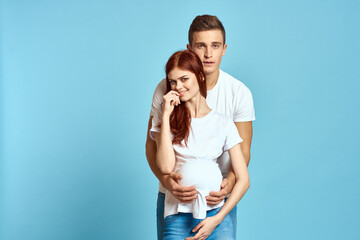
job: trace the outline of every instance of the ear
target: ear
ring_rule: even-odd
[[[224,44],[222,56],[224,56],[227,48],[227,44]]]
[[[187,50],[192,50],[190,45],[188,43],[187,46],[186,44]]]
[[[205,77],[202,73],[201,75],[201,81],[202,83],[205,79]]]

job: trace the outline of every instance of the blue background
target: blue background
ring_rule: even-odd
[[[238,239],[360,239],[360,157],[359,148],[360,30],[360,2],[353,0],[321,0],[183,1],[36,1],[2,0],[0,4],[1,13],[0,106],[0,240],[156,239],[155,211],[157,192],[157,181],[149,169],[145,156],[145,140],[152,95],[156,85],[164,76],[164,64],[173,51],[186,48],[188,28],[195,16],[208,13],[218,16],[226,28],[228,48],[223,60],[221,68],[245,83],[252,90],[256,111],[250,167],[251,187],[238,206]]]

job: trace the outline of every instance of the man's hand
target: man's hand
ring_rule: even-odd
[[[220,191],[217,192],[213,192],[213,191],[209,193],[209,196],[206,196],[207,204],[210,205],[215,205],[219,203],[223,200],[225,199],[225,198],[229,193],[228,186],[228,182],[226,178],[224,178],[221,184],[221,188]]]
[[[197,191],[195,187],[196,186],[185,187],[178,184],[178,181],[182,179],[181,175],[174,172],[171,172],[166,178],[165,182],[163,184],[165,188],[173,194],[173,196],[183,203],[189,203],[193,202],[193,200],[197,198]]]

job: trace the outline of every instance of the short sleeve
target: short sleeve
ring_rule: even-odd
[[[153,96],[151,109],[150,116],[154,116],[162,112],[162,105],[161,107],[163,97],[166,93],[166,79],[162,79],[164,80],[160,81],[155,90]]]
[[[233,119],[234,122],[243,122],[254,121],[255,119],[255,113],[253,99],[251,92],[245,85],[242,85],[238,90],[236,94],[235,101],[235,109]]]
[[[233,123],[231,119],[228,119],[228,123],[226,124],[225,133],[225,138],[224,151],[227,151],[233,147],[237,144],[242,142],[243,141],[239,135],[237,128],[234,122]]]
[[[160,126],[152,126],[149,132],[150,138],[154,140],[155,142],[155,134],[156,132],[160,133]]]
[[[162,115],[162,99],[166,92],[166,81],[164,78],[157,86],[154,93],[153,97],[151,110],[150,115],[150,116],[154,117],[152,119],[152,125],[149,134],[152,139],[155,140],[155,136],[154,133],[156,132],[160,132],[160,128]]]

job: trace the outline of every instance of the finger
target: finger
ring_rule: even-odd
[[[168,97],[167,97],[164,99],[166,103],[170,103],[171,104],[175,101],[174,97],[170,96]]]
[[[207,205],[212,206],[219,204],[222,200],[218,201],[208,201],[207,199]]]
[[[225,180],[224,178],[221,184],[221,188],[223,188],[227,186],[228,185],[228,181],[225,177]]]
[[[193,202],[195,198],[196,199],[198,197],[177,197],[179,201],[184,202]]]
[[[191,199],[191,200],[184,201],[180,199],[178,199],[179,202],[184,203],[193,203],[195,199]]]
[[[201,237],[200,239],[201,235],[197,234],[195,236],[184,239],[187,240],[201,240]]]
[[[170,177],[176,180],[181,180],[182,179],[182,175],[179,174],[175,172],[171,172],[170,175]]]
[[[199,223],[196,227],[192,229],[192,232],[196,232],[204,225],[204,221],[203,221]],[[194,236],[196,237],[199,233],[198,233]]]
[[[174,96],[172,96],[174,100],[172,101],[174,101],[174,105],[177,106],[179,103],[178,96],[172,95]]]
[[[180,197],[192,197],[196,198],[197,194],[197,193],[196,189],[195,191],[185,192],[181,192],[174,190],[173,189],[172,194],[177,196]]]
[[[174,193],[174,196],[178,199],[183,202],[191,202],[198,197],[197,196],[197,195],[190,196],[186,197],[184,197],[180,195],[175,195]]]
[[[170,102],[172,105],[175,105],[177,101],[175,97],[171,97]]]
[[[181,94],[176,91],[172,90],[168,92],[170,93],[168,94],[174,94],[172,95],[181,96],[179,95]]]
[[[213,191],[208,194],[210,195],[206,197],[223,197],[227,195],[227,194],[226,190],[221,190],[217,192],[215,192]]]
[[[224,198],[220,198],[207,196],[206,199],[208,205],[215,205],[221,202],[225,197]]]
[[[178,187],[177,185],[174,189],[174,191],[185,193],[186,192],[191,192],[196,191],[196,187],[194,186],[187,187],[178,185]]]

